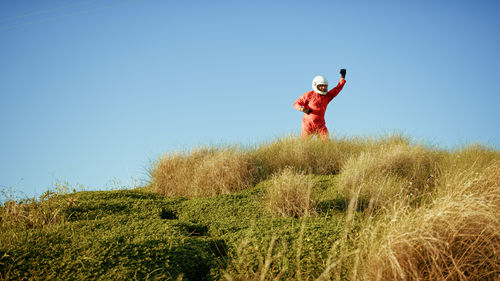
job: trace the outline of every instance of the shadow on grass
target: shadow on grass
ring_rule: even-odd
[[[180,222],[175,225],[176,226],[183,231],[186,235],[191,236],[208,236],[208,227],[204,225],[202,225],[191,223]]]
[[[121,203],[110,203],[106,204],[102,204],[90,206],[71,206],[65,210],[67,217],[69,221],[87,220],[92,220],[101,217],[122,212],[126,210],[128,207]]]
[[[173,211],[168,209],[162,208],[159,215],[161,219],[171,220],[175,220],[178,219],[178,215]]]
[[[327,213],[332,211],[332,210],[340,212],[345,212],[348,208],[349,204],[349,200],[340,198],[336,198],[338,199],[327,200],[318,202],[317,209],[319,213]],[[369,207],[369,202],[366,200],[359,200],[357,206],[356,211],[362,212]]]

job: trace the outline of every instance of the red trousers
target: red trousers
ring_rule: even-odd
[[[310,126],[312,125],[304,122],[303,121],[301,128],[301,134],[302,138],[313,137],[311,136],[316,135],[321,139],[329,139],[329,133],[327,128],[325,125],[319,126]]]

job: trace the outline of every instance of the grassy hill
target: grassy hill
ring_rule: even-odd
[[[12,200],[0,206],[0,280],[309,280],[499,280],[500,270],[500,152],[478,144],[451,150],[444,150],[412,143],[406,138],[397,135],[378,138],[333,139],[328,142],[287,137],[252,147],[224,146],[199,148],[189,151],[164,154],[150,169],[151,181],[148,186],[129,190],[81,192],[56,191],[48,192],[38,199]]]

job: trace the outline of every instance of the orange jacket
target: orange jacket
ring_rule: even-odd
[[[326,110],[327,106],[331,100],[337,96],[347,81],[341,77],[337,86],[329,91],[324,96],[312,91],[307,92],[297,99],[294,104],[294,108],[300,111],[303,108],[307,108],[313,111],[309,114],[303,114],[303,123],[310,127],[318,128],[325,125],[325,121],[324,117]]]

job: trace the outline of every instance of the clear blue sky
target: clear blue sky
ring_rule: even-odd
[[[339,77],[339,68],[347,68],[347,83],[340,95],[327,107],[326,122],[330,132],[340,136],[375,135],[398,131],[431,144],[449,148],[474,141],[500,148],[500,1],[279,1],[58,0],[34,1],[0,0],[0,188],[13,188],[28,195],[39,194],[58,181],[100,189],[130,184],[136,180],[147,179],[146,168],[164,152],[191,148],[198,144],[231,143],[252,144],[300,131],[301,113],[291,108],[295,99],[311,88],[312,77],[325,74],[333,87]]]

